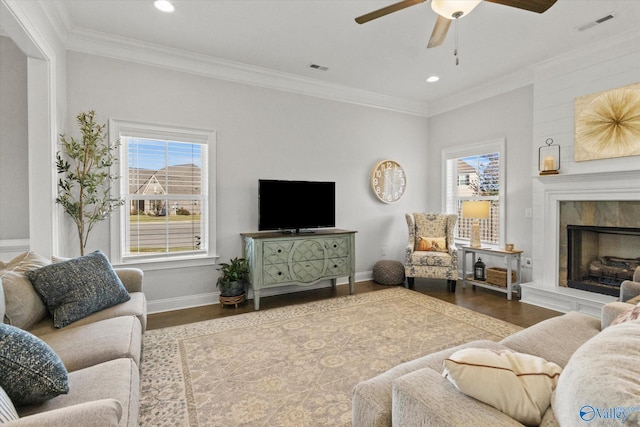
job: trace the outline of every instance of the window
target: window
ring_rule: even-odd
[[[120,151],[118,196],[126,201],[117,215],[113,215],[112,238],[112,257],[116,263],[144,262],[206,258],[214,254],[215,231],[214,210],[215,206],[213,177],[215,141],[213,132],[141,124],[112,120],[109,125],[114,144],[119,139]]]
[[[503,245],[504,227],[504,140],[497,140],[463,147],[444,150],[443,157],[445,180],[444,205],[448,213],[456,213],[458,217],[455,238],[468,243],[470,239],[472,219],[462,217],[462,202],[466,200],[485,200],[491,202],[490,219],[480,220],[481,241],[486,244],[499,246]]]

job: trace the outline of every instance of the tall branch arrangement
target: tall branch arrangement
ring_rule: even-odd
[[[105,138],[104,130],[106,125],[96,124],[94,111],[80,113],[76,118],[82,137],[78,140],[61,133],[60,138],[61,150],[56,153],[56,165],[58,174],[62,175],[58,181],[58,195],[56,201],[73,220],[77,228],[80,246],[80,254],[84,255],[88,237],[95,224],[100,221],[106,219],[113,210],[124,204],[124,199],[111,198],[111,185],[118,177],[111,174],[111,167],[117,162],[116,155],[118,144],[112,145]]]

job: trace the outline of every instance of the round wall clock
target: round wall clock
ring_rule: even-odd
[[[375,196],[381,201],[385,203],[391,203],[400,199],[405,192],[406,184],[406,176],[404,170],[396,161],[390,160],[385,160],[378,163],[373,169],[370,180],[372,189]]]

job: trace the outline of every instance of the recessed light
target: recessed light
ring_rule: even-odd
[[[175,11],[175,8],[171,2],[167,0],[155,0],[153,3],[154,7],[159,10],[163,12],[170,13]]]
[[[432,83],[439,81],[440,78],[437,76],[434,75],[429,77],[426,80],[427,82]]]

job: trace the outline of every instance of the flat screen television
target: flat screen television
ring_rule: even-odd
[[[335,182],[273,180],[259,179],[259,230],[279,230],[300,233],[300,230],[330,227],[335,227]]]

